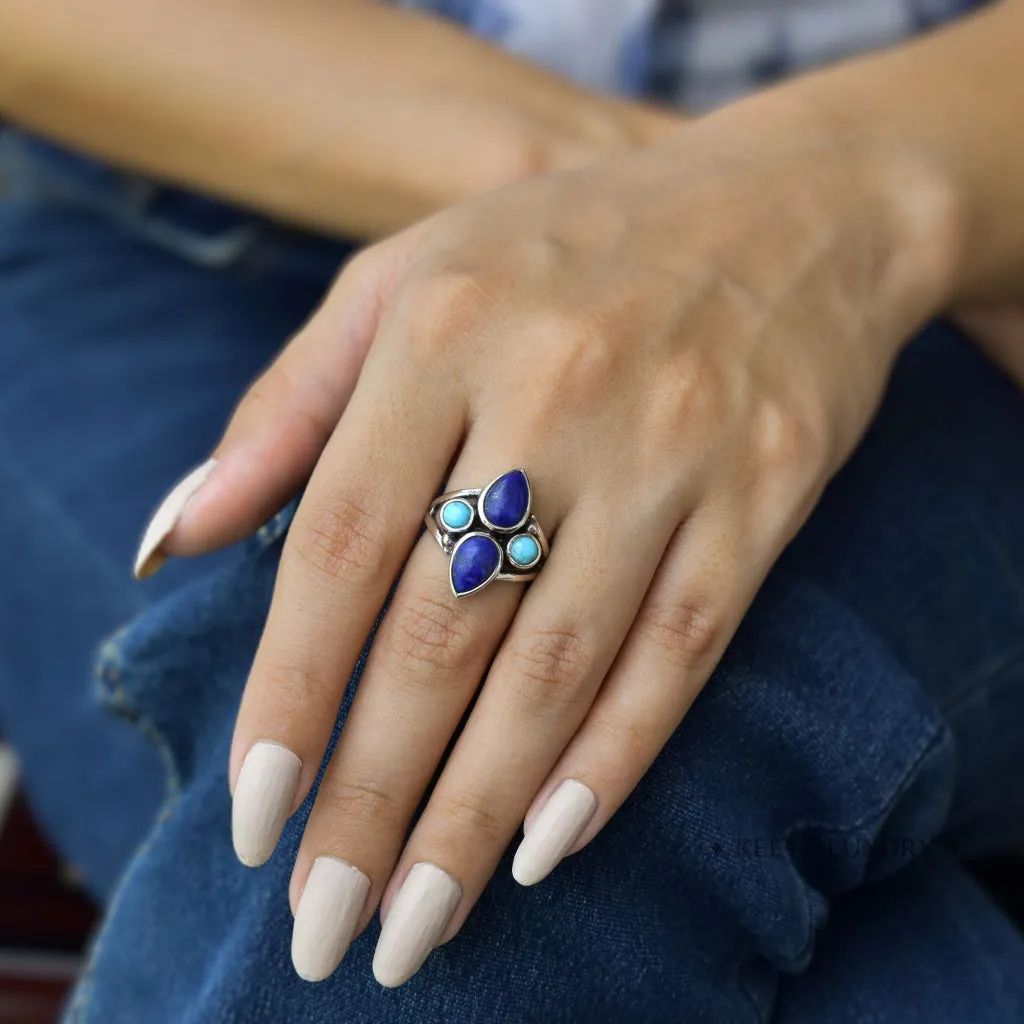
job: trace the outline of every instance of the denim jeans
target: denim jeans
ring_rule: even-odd
[[[202,235],[159,189],[141,200],[131,179],[115,179],[86,195],[35,172],[0,209],[0,528],[9,541],[0,577],[0,728],[20,749],[30,798],[47,831],[109,908],[67,1019],[106,1024],[205,1022],[673,1022],[809,1024],[1019,1024],[1024,1018],[1024,940],[962,867],[963,859],[1024,845],[1024,475],[1024,399],[951,326],[936,322],[907,348],[873,429],[767,581],[717,672],[638,789],[598,838],[535,889],[516,886],[506,857],[463,930],[398,991],[379,988],[369,971],[377,924],[358,939],[335,976],[314,986],[290,969],[287,881],[310,801],[289,824],[274,858],[257,872],[239,866],[231,850],[226,765],[234,714],[266,611],[289,512],[278,515],[245,544],[216,556],[172,564],[150,582],[131,583],[128,568],[141,525],[169,483],[204,457],[242,388],[313,308],[344,248],[239,217]],[[244,225],[236,250],[214,244]],[[360,662],[337,723],[341,729]]]

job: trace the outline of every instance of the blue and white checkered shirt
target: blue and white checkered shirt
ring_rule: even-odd
[[[404,0],[406,5],[428,9],[449,18],[506,49],[593,88],[630,95],[646,95],[672,103],[692,112],[703,112],[786,75],[891,44],[953,18],[980,4],[978,0]]]

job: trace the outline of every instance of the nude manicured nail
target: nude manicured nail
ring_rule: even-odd
[[[522,885],[533,885],[546,877],[570,850],[594,814],[598,803],[594,793],[582,783],[572,779],[562,782],[531,822],[528,830],[515,855],[512,870],[513,877]]]
[[[232,829],[235,852],[241,862],[251,868],[263,864],[272,854],[284,826],[291,813],[301,769],[301,761],[291,750],[277,743],[261,741],[254,744],[245,758],[235,786],[232,813]]]
[[[452,877],[434,864],[422,862],[413,866],[391,904],[374,954],[373,971],[378,982],[385,987],[398,987],[415,974],[441,938],[461,898],[461,886]]]
[[[297,907],[293,929],[291,949],[293,964],[297,973],[306,981],[314,982],[324,980],[336,970],[351,943],[370,889],[370,879],[353,866],[336,858],[321,856],[314,861]]]
[[[162,544],[173,530],[189,501],[205,482],[217,463],[215,459],[210,459],[192,471],[171,490],[153,515],[145,531],[137,553],[134,568],[134,577],[141,579],[155,574],[167,560],[167,556],[161,549]]]

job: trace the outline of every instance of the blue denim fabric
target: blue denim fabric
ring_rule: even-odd
[[[0,631],[0,731],[15,744],[22,760],[28,793],[46,829],[100,898],[105,898],[151,822],[163,790],[165,773],[150,745],[100,709],[88,685],[96,642],[183,582],[237,556],[237,552],[169,566],[166,573],[137,585],[129,570],[140,528],[170,483],[207,454],[237,396],[319,298],[324,285],[276,274],[272,296],[266,291],[266,277],[210,273],[133,238],[126,229],[69,206],[0,203],[0,532],[9,542],[0,569],[3,609]]]
[[[994,907],[948,851],[933,845],[910,870],[894,874],[878,884],[844,895],[834,902],[828,927],[823,931],[808,971],[782,980],[774,1020],[779,1024],[965,1024],[995,1020],[1022,1020],[1020,993],[1020,935]]]
[[[0,726],[21,749],[33,802],[57,842],[105,895],[131,855],[68,1017],[73,1022],[513,1022],[858,1022],[1017,1024],[1024,1018],[1024,943],[953,858],[1024,843],[1024,535],[1020,523],[1024,400],[947,325],[934,325],[906,352],[874,429],[767,583],[717,674],[637,791],[596,841],[532,890],[513,884],[507,857],[462,932],[399,991],[381,990],[369,971],[377,925],[359,939],[335,977],[314,987],[290,969],[287,879],[309,803],[288,826],[279,851],[259,872],[241,868],[231,853],[226,766],[233,717],[269,599],[287,511],[243,547],[214,558],[174,564],[146,585],[131,584],[127,571],[138,529],[168,483],[203,457],[243,386],[314,305],[328,278],[279,239],[257,264],[247,247],[218,270],[188,262],[196,253],[152,234],[148,209],[114,217],[52,193],[0,206],[0,525],[11,542],[0,577],[6,614],[0,628]],[[104,704],[145,733],[152,746],[90,702],[87,666],[95,641],[131,617],[101,648],[94,682]],[[124,202],[122,182],[102,200]]]

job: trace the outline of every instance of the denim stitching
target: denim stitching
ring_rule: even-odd
[[[106,909],[103,923],[91,944],[86,965],[76,985],[74,996],[66,1011],[64,1024],[86,1024],[93,991],[93,978],[109,925],[115,916],[124,892],[133,878],[136,869],[159,836],[163,826],[170,818],[180,798],[181,780],[171,748],[159,729],[128,700],[120,680],[121,643],[131,624],[118,630],[101,646],[93,673],[97,693],[104,706],[137,728],[158,751],[167,771],[167,789],[164,802],[148,835],[135,852],[120,880]]]

